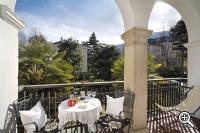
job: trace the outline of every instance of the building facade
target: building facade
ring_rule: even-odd
[[[180,67],[181,65],[181,59],[179,55],[179,52],[175,50],[174,49],[173,51],[174,47],[170,41],[169,34],[166,30],[165,32],[161,32],[153,33],[151,37],[148,40],[148,54],[151,55],[155,56],[155,63],[157,63],[169,66]],[[155,35],[156,34],[158,35]]]

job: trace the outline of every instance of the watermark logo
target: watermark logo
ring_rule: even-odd
[[[194,127],[194,125],[190,120],[190,114],[188,112],[184,111],[185,112],[181,112],[178,117],[180,122],[184,124],[188,124],[193,127]]]

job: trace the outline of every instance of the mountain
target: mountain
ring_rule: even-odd
[[[155,39],[163,37],[163,36],[168,37],[169,37],[169,31],[162,31],[160,32],[153,32],[151,36],[150,35],[149,39]]]
[[[163,31],[161,32],[153,32],[151,36],[149,37],[148,42],[148,43],[152,45],[153,43],[153,45],[157,43],[158,39],[160,43],[167,42],[171,41],[170,40],[169,33],[169,31]]]
[[[125,44],[118,44],[116,45],[117,49],[120,49],[118,50],[123,51],[124,45]]]

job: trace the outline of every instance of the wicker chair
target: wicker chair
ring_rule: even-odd
[[[64,96],[66,97],[50,98],[45,98],[41,99],[33,97],[26,98],[25,100],[18,100],[13,102],[13,106],[15,114],[16,120],[16,124],[17,132],[20,133],[24,132],[24,126],[27,125],[33,124],[34,125],[36,130],[35,132],[47,133],[51,132],[52,133],[56,132],[55,133],[59,131],[58,128],[57,110],[57,105],[64,100],[68,98],[68,96]],[[48,119],[44,126],[39,130],[38,131],[38,126],[37,124],[33,122],[34,123],[28,123],[24,125],[22,123],[19,111],[24,110],[28,110],[32,108],[38,101],[40,101],[46,113],[47,113]],[[52,106],[52,105],[52,100],[54,105],[54,109]]]
[[[128,91],[117,91],[114,93],[114,97],[117,98],[124,96],[125,97],[124,102],[123,112],[125,116],[126,117],[121,117],[122,112],[120,112],[119,116],[113,116],[109,114],[102,114],[100,118],[97,122],[97,125],[100,125],[102,131],[103,130],[109,132],[116,132],[123,133],[126,126],[128,126],[128,133],[130,129],[130,127],[133,123],[132,119],[133,113],[134,101],[135,97],[135,93]],[[110,126],[113,122],[117,124],[118,122],[119,126],[117,128],[113,128]]]

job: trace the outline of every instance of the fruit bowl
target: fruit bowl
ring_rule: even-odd
[[[77,98],[73,98],[68,100],[67,99],[67,104],[70,108],[71,107],[75,105],[77,100],[75,99]]]

